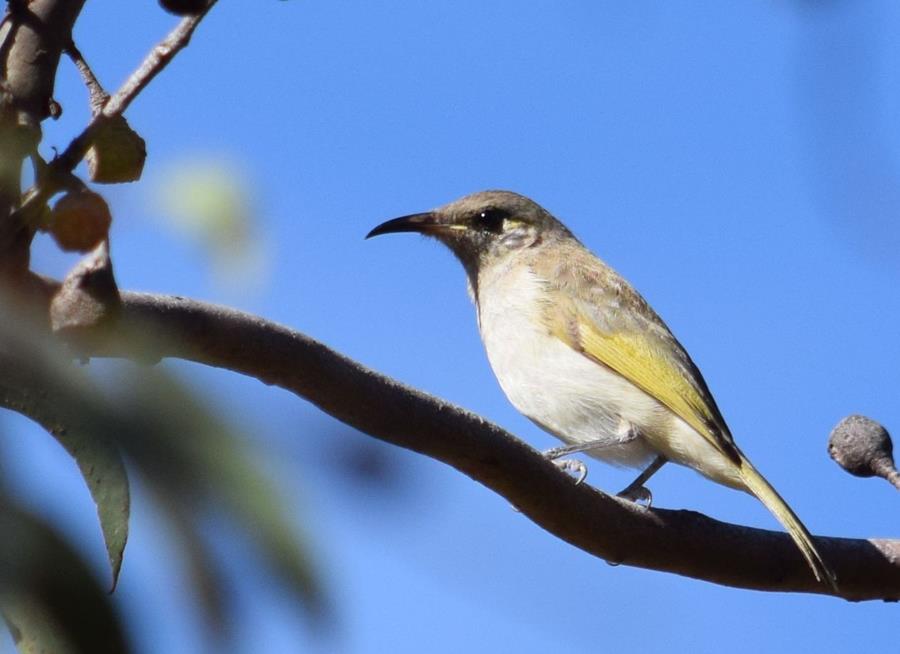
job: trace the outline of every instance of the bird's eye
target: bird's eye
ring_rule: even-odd
[[[487,231],[495,233],[500,233],[503,228],[504,222],[509,216],[508,212],[501,209],[489,208],[479,212],[478,221],[481,227]]]

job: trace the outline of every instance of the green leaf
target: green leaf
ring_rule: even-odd
[[[68,428],[53,429],[49,431],[76,461],[96,506],[112,575],[112,591],[116,586],[123,559],[124,549],[127,541],[130,510],[130,499],[129,482],[126,469],[118,448],[104,437],[74,423]]]
[[[123,635],[122,625],[110,602],[108,594],[100,587],[81,558],[44,522],[6,501],[0,496],[0,576],[0,607],[18,649],[23,654],[123,654],[129,651]]]
[[[119,449],[106,435],[102,423],[86,409],[89,402],[77,395],[77,391],[86,392],[84,381],[67,368],[50,375],[39,362],[23,363],[6,354],[0,358],[5,373],[0,378],[1,404],[31,418],[51,433],[76,461],[97,508],[98,515],[112,573],[112,589],[116,586],[128,534],[128,523],[130,511],[130,497],[128,477]]]

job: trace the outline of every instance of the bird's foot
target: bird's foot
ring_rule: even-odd
[[[632,483],[616,495],[650,509],[652,503],[652,494],[649,489],[644,486],[645,482],[651,478],[668,460],[663,456],[659,454],[641,473]]]
[[[554,448],[543,452],[543,456],[554,464],[558,468],[564,472],[573,476],[576,485],[582,484],[587,475],[587,467],[581,460],[560,458],[575,451],[580,451],[570,446]]]
[[[649,509],[652,504],[652,492],[644,486],[639,484],[632,484],[627,487],[617,494],[617,496]]]
[[[575,479],[575,486],[580,485],[585,479],[587,475],[587,467],[582,461],[575,459],[553,459],[552,462],[556,467],[570,475]]]

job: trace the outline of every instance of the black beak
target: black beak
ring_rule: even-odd
[[[365,239],[384,234],[406,232],[416,232],[426,234],[433,233],[447,227],[440,220],[438,215],[432,212],[421,213],[405,216],[387,221],[377,226],[366,235]]]

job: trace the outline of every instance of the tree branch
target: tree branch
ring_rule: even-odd
[[[166,38],[154,47],[141,64],[114,95],[109,98],[101,110],[92,120],[79,136],[74,139],[58,159],[59,165],[71,171],[83,158],[96,134],[108,120],[121,115],[142,90],[163,70],[179,51],[188,45],[193,34],[198,25],[215,4],[217,0],[211,0],[209,4],[202,12],[184,17]]]
[[[7,13],[0,24],[0,156],[0,272],[11,277],[23,274],[28,269],[31,234],[18,213],[13,211],[20,199],[21,170],[23,159],[36,149],[41,134],[40,123],[51,114],[52,97],[57,67],[62,50],[71,39],[72,27],[82,8],[85,0],[9,0]]]
[[[143,89],[164,69],[177,53],[187,46],[198,25],[218,0],[211,0],[206,8],[199,13],[185,17],[161,42],[154,47],[141,64],[115,93],[110,96],[99,112],[95,112],[90,122],[79,135],[70,142],[65,151],[50,163],[43,178],[24,194],[24,201],[14,215],[17,220],[26,223],[32,223],[38,211],[59,189],[67,174],[73,171],[86,154],[102,129],[122,114]],[[67,47],[72,40],[66,40]]]
[[[339,420],[380,439],[447,463],[506,498],[538,525],[567,542],[607,561],[679,574],[724,585],[760,590],[830,594],[828,589],[816,582],[787,534],[720,522],[692,511],[656,509],[650,510],[607,495],[587,485],[577,486],[536,451],[502,429],[473,414],[372,371],[300,333],[249,314],[184,298],[123,292],[121,310],[111,327],[80,331],[74,344],[82,355],[153,360],[176,357],[239,372],[293,392]],[[818,537],[816,545],[837,574],[842,597],[852,600],[900,600],[900,540],[870,540]]]
[[[27,112],[37,123],[49,116],[57,66],[62,50],[71,39],[72,27],[84,4],[84,0],[14,0],[8,3],[8,11],[0,27],[0,64],[5,92],[12,96],[6,100],[20,110]]]

